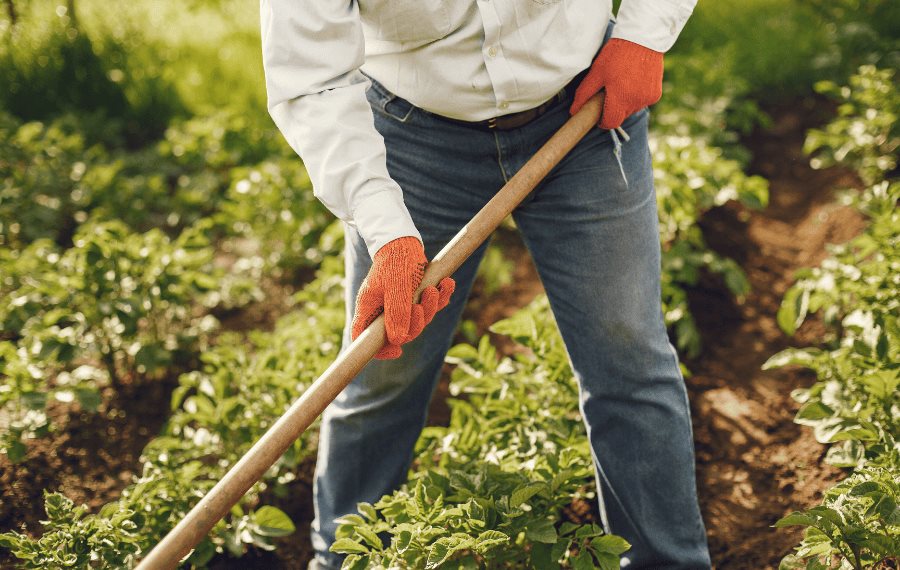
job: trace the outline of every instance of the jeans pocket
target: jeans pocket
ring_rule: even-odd
[[[402,123],[406,123],[411,117],[414,107],[411,103],[395,95],[388,90],[380,83],[370,77],[371,86],[366,90],[367,98],[373,111]]]
[[[622,148],[623,142],[615,128],[609,131],[613,144],[613,154],[615,158],[626,189],[628,188],[628,180],[625,171],[622,154]]]

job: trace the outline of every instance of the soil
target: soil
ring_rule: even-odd
[[[169,397],[176,384],[175,378],[145,383],[141,386],[126,384],[118,390],[106,389],[103,394],[104,403],[97,413],[83,413],[79,410],[57,404],[50,407],[48,414],[56,428],[49,436],[29,442],[27,460],[11,465],[5,455],[0,456],[0,530],[20,530],[24,524],[31,533],[40,529],[39,521],[44,517],[42,490],[62,492],[77,504],[86,504],[94,511],[104,504],[116,498],[140,469],[139,457],[143,448],[159,431],[169,414]],[[0,551],[0,567],[6,568],[10,562],[6,549]]]
[[[748,170],[771,180],[770,206],[754,212],[732,202],[707,213],[700,222],[708,243],[717,251],[736,260],[745,271],[753,289],[742,302],[734,301],[719,278],[707,275],[689,292],[691,307],[705,343],[701,357],[684,362],[691,372],[687,382],[691,399],[696,446],[699,494],[716,569],[773,569],[798,541],[799,531],[770,528],[775,521],[788,512],[813,505],[821,499],[821,493],[841,477],[841,472],[822,463],[825,448],[814,440],[809,430],[791,422],[798,405],[788,396],[793,389],[811,384],[813,376],[799,369],[761,371],[763,361],[785,347],[814,344],[823,332],[822,325],[812,318],[790,339],[779,330],[774,315],[796,269],[817,264],[826,254],[826,244],[847,241],[862,229],[864,222],[854,210],[836,205],[833,190],[857,184],[845,171],[813,171],[801,151],[805,130],[827,120],[831,109],[812,99],[768,110],[774,120],[771,127],[754,132],[742,141],[755,157]],[[42,511],[41,489],[58,490],[93,509],[116,498],[138,468],[141,448],[159,431],[168,414],[168,400],[175,381],[171,380],[107,395],[100,414],[83,414],[62,407],[52,410],[60,429],[49,437],[31,442],[27,461],[14,466],[0,456],[0,531],[22,528],[38,532]],[[284,509],[298,525],[295,535],[278,540],[275,552],[253,551],[238,560],[219,557],[211,566],[218,569],[303,569],[310,558],[311,482],[313,460],[307,461],[285,497],[265,497],[266,502]],[[543,289],[522,243],[511,231],[497,234],[507,256],[516,260],[513,283],[491,296],[476,286],[465,313],[482,335],[490,324],[515,312]],[[246,314],[220,314],[228,329],[269,328],[280,313],[291,305],[286,294],[266,293],[278,298],[275,309],[259,303]],[[449,419],[446,403],[448,374],[444,374],[430,410],[429,423],[445,426]],[[581,501],[566,509],[566,518],[581,522],[596,519],[596,508]],[[516,347],[503,337],[494,337],[501,351],[508,353]],[[0,567],[12,566],[6,551],[0,552]]]
[[[777,568],[780,560],[800,540],[800,529],[773,529],[770,525],[789,512],[814,505],[842,474],[822,462],[825,448],[814,440],[811,431],[791,422],[799,406],[788,396],[793,389],[811,385],[815,376],[801,369],[761,370],[762,364],[772,355],[787,347],[815,344],[825,330],[813,317],[790,339],[778,328],[775,314],[796,270],[818,264],[827,254],[826,244],[845,242],[860,232],[866,223],[856,211],[835,203],[834,190],[858,185],[850,174],[834,169],[823,171],[812,170],[801,150],[806,130],[828,120],[827,109],[813,100],[770,109],[773,127],[753,133],[743,142],[754,155],[748,171],[770,180],[770,203],[764,211],[749,211],[733,202],[709,212],[699,221],[707,241],[715,250],[738,261],[751,283],[751,292],[741,304],[735,303],[718,280],[708,277],[688,295],[705,344],[701,357],[685,363],[693,374],[687,381],[691,398],[698,467],[698,488],[714,564],[721,569],[752,569]]]

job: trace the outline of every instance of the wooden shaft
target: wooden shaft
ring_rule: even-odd
[[[280,418],[138,565],[137,570],[167,570],[175,568],[208,533],[314,421],[384,345],[386,338],[382,314],[371,324],[288,409]],[[599,95],[589,100],[579,112],[568,120],[516,174],[440,252],[428,265],[417,293],[451,275],[493,232],[499,225],[598,121],[602,104]]]

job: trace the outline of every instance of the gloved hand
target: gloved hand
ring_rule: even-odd
[[[384,311],[387,344],[375,355],[376,359],[397,359],[402,353],[401,345],[415,339],[433,318],[437,311],[446,307],[455,288],[455,281],[447,276],[436,287],[432,286],[423,290],[419,304],[413,304],[413,294],[422,281],[427,260],[421,241],[417,237],[408,236],[395,239],[382,246],[375,254],[373,264],[358,293],[351,331],[351,335],[354,340]]]
[[[627,117],[645,107],[658,102],[662,94],[663,54],[629,41],[617,38],[613,38],[603,47],[576,91],[570,110],[570,114],[575,114],[587,100],[602,89],[605,89],[605,97],[599,123],[601,129],[614,129],[620,126]]]

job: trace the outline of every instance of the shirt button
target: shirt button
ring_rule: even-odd
[[[488,55],[491,57],[495,57],[497,55],[498,51],[497,47],[495,46],[491,46],[488,51]]]
[[[499,107],[501,110],[505,110],[509,108],[509,103],[505,101],[504,101],[499,104]]]

